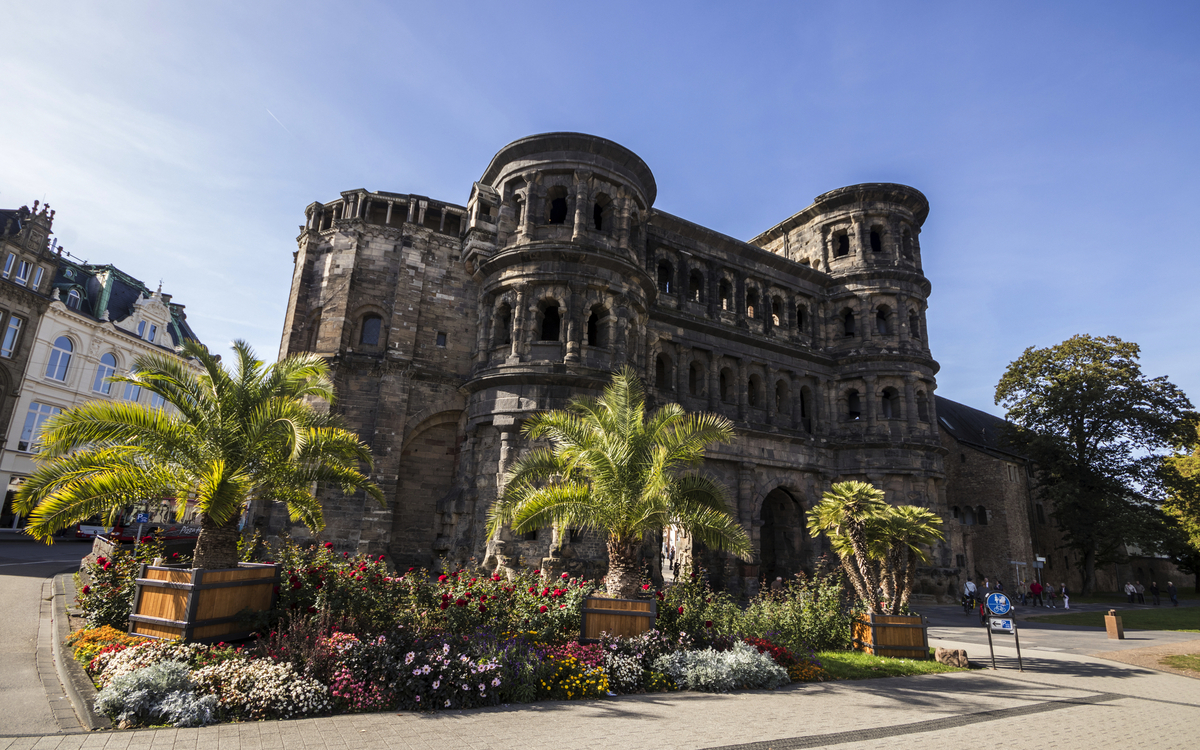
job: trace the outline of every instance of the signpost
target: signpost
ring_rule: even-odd
[[[1019,670],[1023,672],[1023,665],[1021,657],[1015,617],[1011,617],[1012,605],[1005,593],[993,592],[986,597],[985,605],[990,615],[987,630],[993,670],[997,669],[992,636],[993,632],[1003,634],[1011,633],[1015,639]]]
[[[138,524],[138,529],[137,536],[135,540],[135,553],[139,546],[143,533],[144,525],[150,521],[150,513],[145,511],[141,511],[136,514],[135,519]]]

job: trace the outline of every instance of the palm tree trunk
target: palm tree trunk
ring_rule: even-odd
[[[609,569],[605,580],[608,593],[615,598],[632,598],[637,595],[639,579],[638,553],[641,543],[641,539],[625,540],[610,536],[607,543],[609,560]]]
[[[196,544],[193,567],[209,570],[236,568],[239,562],[237,544],[240,534],[238,526],[241,517],[236,516],[226,524],[218,525],[209,518],[207,514],[201,514],[201,530]]]

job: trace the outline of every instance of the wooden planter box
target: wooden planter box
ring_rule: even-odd
[[[177,638],[191,642],[212,643],[249,637],[253,633],[240,622],[239,613],[244,610],[259,611],[269,610],[275,603],[275,589],[279,580],[279,567],[274,564],[240,563],[238,568],[218,570],[188,569],[142,565],[138,579],[132,614],[129,618],[129,633],[154,638],[168,639]]]
[[[598,640],[602,632],[623,637],[633,637],[653,628],[656,620],[656,602],[652,600],[638,600],[589,597],[583,601],[580,641],[591,642]]]
[[[927,622],[923,616],[890,616],[867,614],[853,621],[851,625],[852,642],[855,649],[874,655],[879,656],[925,660],[930,658],[927,631]]]

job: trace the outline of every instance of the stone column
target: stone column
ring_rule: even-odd
[[[586,206],[588,205],[588,184],[590,173],[577,170],[574,174],[575,204],[574,224],[572,235],[572,240],[579,240],[583,235],[587,226]]]
[[[905,399],[905,414],[908,432],[910,435],[915,434],[918,428],[917,423],[918,417],[915,394],[915,386],[916,376],[912,374],[906,374],[904,377]]]
[[[708,390],[709,400],[709,410],[715,413],[719,413],[720,405],[720,370],[719,359],[713,352],[710,356],[710,385]]]
[[[690,368],[685,362],[685,349],[682,344],[676,345],[676,360],[675,364],[676,370],[677,396],[676,401],[682,404],[685,397],[690,395],[688,372]]]
[[[497,501],[503,495],[507,473],[517,458],[517,443],[519,439],[519,426],[512,416],[502,416],[497,418],[497,422],[503,419],[504,423],[496,425],[500,435],[499,457],[496,476],[496,495]],[[499,539],[505,541],[513,541],[516,537],[506,524],[499,531]]]
[[[513,317],[511,333],[511,352],[508,360],[508,364],[514,364],[520,361],[523,350],[525,335],[524,327],[527,316],[527,296],[526,287],[523,285],[517,289],[516,303],[513,310]]]
[[[743,462],[739,464],[738,483],[738,515],[743,526],[749,531],[751,527],[751,522],[754,516],[754,474],[755,464],[750,462]]]
[[[478,307],[476,355],[475,360],[477,365],[486,365],[490,359],[491,341],[494,337],[494,327],[496,323],[494,301],[489,309],[487,299],[481,299]]]
[[[827,420],[827,431],[831,433],[838,429],[837,424],[842,421],[845,415],[839,412],[838,407],[841,385],[840,381],[832,379],[823,381],[824,387],[823,397],[825,401],[827,412],[829,416]]]
[[[737,388],[737,415],[739,421],[745,421],[747,417],[748,385],[748,367],[745,359],[739,359],[737,366],[737,382],[735,387]]]
[[[391,223],[392,213],[394,205],[394,201],[387,201],[387,206],[385,220],[385,225],[390,225]]]
[[[864,404],[866,413],[867,433],[874,433],[877,423],[877,398],[876,387],[877,377],[874,375],[865,375],[863,379],[865,384]]]
[[[627,251],[630,249],[630,212],[629,208],[630,200],[624,188],[619,188],[615,197],[613,207],[615,223],[615,235],[619,249]]]
[[[532,234],[532,197],[533,191],[532,186],[527,186],[525,194],[524,205],[524,210],[520,215],[520,223],[519,232],[523,240],[528,240]],[[514,202],[514,205],[519,207],[519,203]]]
[[[766,402],[766,413],[768,425],[775,425],[777,407],[776,402],[777,389],[776,382],[776,378],[772,368],[766,366],[765,371],[766,381],[764,389],[764,395]]]
[[[804,431],[804,427],[802,409],[802,393],[803,383],[794,372],[791,375],[790,381],[792,392],[792,411],[791,416],[792,428],[797,430]],[[811,397],[810,399],[809,409],[812,410]]]
[[[414,223],[416,212],[416,201],[410,195],[408,203],[407,222],[410,223]]]
[[[573,292],[569,295],[568,308],[566,312],[566,333],[565,362],[580,362],[580,327],[579,320],[582,303],[581,296],[577,293]]]
[[[895,327],[898,334],[898,340],[901,347],[908,343],[910,336],[908,312],[908,300],[907,296],[901,293],[896,296],[897,305]]]

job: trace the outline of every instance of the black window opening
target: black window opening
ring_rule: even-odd
[[[611,208],[612,202],[608,195],[602,194],[597,197],[593,210],[593,226],[598,231],[611,231]]]
[[[900,401],[898,391],[894,388],[884,388],[881,403],[882,413],[884,419],[900,419]]]
[[[785,381],[781,380],[777,382],[774,395],[775,399],[775,410],[777,414],[785,415],[790,411],[790,392],[788,386]]]
[[[759,407],[762,405],[761,392],[761,380],[758,375],[751,375],[748,380],[747,391],[747,401],[749,406],[754,407]]]
[[[855,337],[855,331],[854,314],[852,310],[847,309],[842,314],[843,332],[845,337]]]
[[[753,320],[756,316],[756,310],[759,305],[759,297],[757,291],[753,289],[749,289],[746,294],[746,317]]]
[[[924,391],[919,391],[916,395],[918,415],[918,419],[923,422],[929,422],[928,401]]]
[[[566,221],[568,210],[568,206],[565,189],[561,187],[557,187],[551,189],[547,196],[548,207],[547,212],[547,223],[551,225],[563,225]]]
[[[655,366],[655,384],[657,389],[670,390],[670,364],[666,354],[659,354],[656,359]]]
[[[689,394],[693,396],[701,396],[701,384],[703,381],[703,370],[701,365],[697,362],[693,362],[689,369],[688,378],[688,382]]]
[[[849,421],[856,421],[860,419],[862,414],[861,399],[857,390],[852,390],[848,393],[847,400],[847,416]]]
[[[802,427],[807,432],[812,432],[812,399],[811,390],[806,386],[801,388],[800,393],[800,414]]]
[[[882,336],[890,335],[891,331],[889,310],[886,308],[882,308],[877,312],[876,319],[877,332]]]
[[[549,304],[544,308],[543,313],[540,337],[540,341],[559,341],[560,337],[561,321],[558,304]]]
[[[842,257],[848,255],[850,251],[849,235],[843,233],[835,236],[835,257]]]
[[[512,323],[513,313],[511,308],[506,302],[498,308],[496,315],[496,324],[495,339],[494,343],[497,345],[506,345],[512,343]]]
[[[776,327],[780,326],[783,319],[783,314],[784,307],[782,299],[778,297],[774,297],[771,302],[772,314],[772,325]]]
[[[365,346],[379,346],[382,322],[381,317],[377,315],[368,315],[363,318],[359,343]]]
[[[733,379],[731,371],[726,369],[721,371],[719,378],[720,399],[724,403],[734,403],[732,383]]]
[[[984,506],[980,505],[976,510],[976,520],[979,525],[988,525],[988,516],[987,511]]]
[[[918,340],[921,338],[920,329],[920,324],[919,315],[913,312],[909,317],[909,334],[912,339]]]
[[[593,309],[590,315],[587,324],[587,343],[589,347],[593,347],[602,348],[606,346],[604,321],[607,316],[606,310],[598,309]]]
[[[603,230],[604,226],[603,218],[604,214],[603,207],[598,203],[594,206],[593,213],[593,225],[596,230]]]
[[[806,331],[808,323],[806,306],[802,305],[798,305],[796,311],[797,332],[803,333]]]
[[[436,337],[436,345],[442,348],[446,347],[447,343],[447,334],[443,332],[437,332]]]
[[[913,260],[913,244],[912,237],[909,231],[905,229],[902,235],[902,253],[905,259],[909,260]]]
[[[870,233],[870,245],[872,252],[882,252],[882,238],[881,233],[877,230],[872,230]]]
[[[704,276],[698,271],[692,271],[689,277],[688,299],[694,302],[703,302],[703,296]]]
[[[536,541],[538,537],[538,530],[533,530],[526,533],[522,535],[522,541]]]
[[[667,294],[671,293],[672,289],[672,281],[673,269],[670,263],[666,261],[660,261],[657,266],[657,284],[659,292]]]
[[[724,311],[728,311],[732,310],[732,287],[730,283],[727,279],[722,279],[719,283],[718,298],[719,296],[720,309]]]

